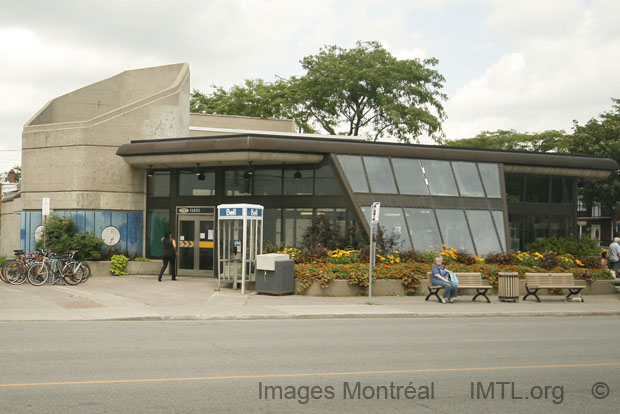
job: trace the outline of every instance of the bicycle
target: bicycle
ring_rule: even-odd
[[[52,284],[56,284],[59,282],[63,282],[69,285],[76,285],[80,283],[84,276],[86,269],[81,262],[74,260],[74,256],[77,250],[72,250],[69,254],[63,255],[53,255],[51,251],[43,255],[43,260],[35,262],[28,271],[28,279],[30,283],[36,286],[40,286],[48,281],[50,276],[52,276]]]
[[[5,282],[16,285],[24,283],[27,278],[28,271],[30,267],[35,261],[41,257],[41,252],[37,251],[33,253],[26,253],[22,250],[13,250],[16,257],[15,259],[9,259],[5,261],[0,269],[0,275]]]

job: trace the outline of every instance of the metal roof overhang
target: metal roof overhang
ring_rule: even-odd
[[[203,166],[215,166],[246,165],[250,160],[255,164],[294,164],[317,163],[327,154],[346,154],[480,162],[502,163],[506,172],[579,177],[593,179],[607,177],[611,172],[620,168],[617,162],[611,159],[597,157],[511,151],[486,150],[436,146],[364,141],[364,140],[331,136],[320,137],[301,134],[290,135],[262,133],[132,141],[118,148],[117,153],[133,166],[140,168],[177,168],[193,166],[198,162]]]

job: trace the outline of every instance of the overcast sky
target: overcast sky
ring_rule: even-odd
[[[334,44],[344,48],[352,48],[357,40],[377,40],[397,58],[439,58],[438,70],[446,79],[443,91],[449,96],[445,106],[448,118],[443,127],[449,139],[472,137],[483,130],[510,129],[532,132],[554,129],[570,130],[574,118],[582,123],[611,108],[611,97],[620,98],[620,0],[325,0],[298,1],[294,0],[0,0],[0,173],[20,163],[22,126],[49,100],[125,70],[182,62],[190,63],[191,88],[206,92],[213,84],[227,88],[250,78],[261,78],[267,81],[302,73],[299,61],[305,56],[318,53],[321,46]]]

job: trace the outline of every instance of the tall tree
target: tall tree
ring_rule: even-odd
[[[574,120],[573,133],[565,143],[564,151],[572,154],[595,155],[613,159],[620,164],[620,99],[612,99],[612,110],[601,114],[599,119],[592,118],[586,124],[581,125]],[[602,206],[611,209],[615,208],[620,202],[620,170],[617,170],[605,179],[586,181],[581,193],[585,203],[600,202]]]
[[[448,98],[439,90],[443,87],[444,77],[431,67],[438,65],[437,59],[415,59],[397,60],[377,42],[357,42],[356,47],[346,50],[336,46],[326,46],[316,55],[305,57],[301,62],[307,74],[292,80],[294,87],[300,91],[299,96],[305,96],[304,106],[325,131],[333,135],[339,134],[356,136],[365,133],[374,141],[386,136],[394,137],[403,142],[417,141],[418,137],[425,133],[439,141],[443,136],[441,123],[446,117],[441,101]],[[338,127],[344,123],[345,131],[338,131]]]
[[[439,142],[443,136],[441,124],[446,116],[441,102],[447,98],[440,90],[445,79],[433,68],[439,62],[435,59],[421,59],[397,60],[377,42],[358,42],[354,48],[346,50],[332,45],[321,49],[319,54],[306,57],[300,62],[307,73],[303,76],[280,79],[271,84],[262,80],[246,80],[243,86],[234,86],[229,91],[216,87],[208,96],[195,89],[191,100],[191,112],[197,112],[289,118],[295,120],[301,132],[315,132],[317,128],[333,135],[365,135],[374,141],[389,136],[404,142],[417,141],[419,136],[427,134]]]

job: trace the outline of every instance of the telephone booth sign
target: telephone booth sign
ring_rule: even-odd
[[[241,291],[245,294],[245,282],[255,281],[256,271],[256,256],[262,253],[263,227],[263,206],[251,204],[222,204],[217,207],[218,213],[218,250],[217,254],[218,260],[218,290],[222,282],[232,282],[233,288],[237,289],[241,284]]]

